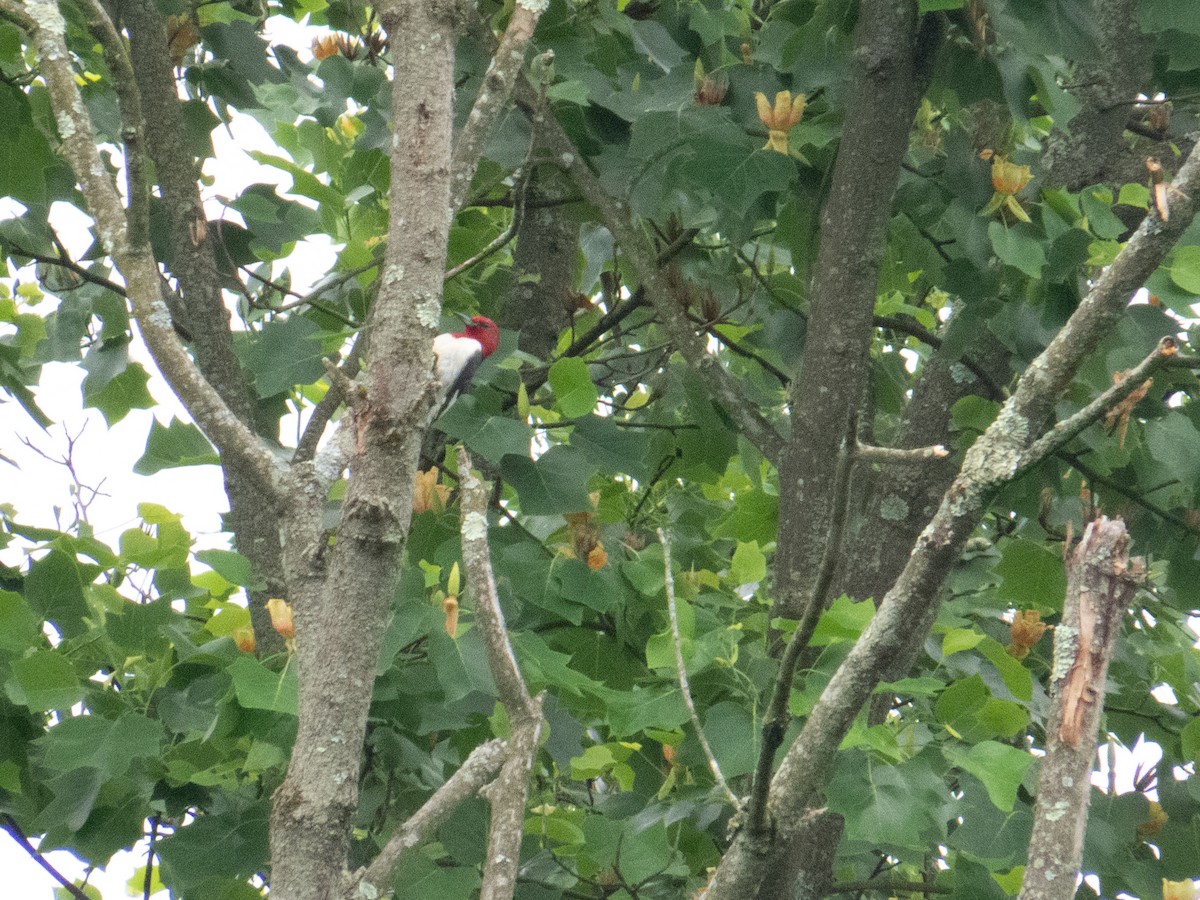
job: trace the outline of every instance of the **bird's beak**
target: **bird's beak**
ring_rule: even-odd
[[[457,312],[453,314],[458,317],[462,322],[464,326],[468,326],[472,324],[472,320],[470,316],[465,313]]]

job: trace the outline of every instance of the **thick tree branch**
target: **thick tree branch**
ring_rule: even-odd
[[[905,567],[873,619],[827,685],[798,737],[783,758],[772,784],[770,812],[774,830],[768,838],[742,831],[719,866],[709,893],[710,900],[733,900],[744,896],[757,881],[764,858],[778,853],[825,785],[839,746],[864,703],[898,658],[923,641],[936,613],[943,583],[996,491],[1016,475],[1022,455],[1036,438],[1083,361],[1120,320],[1131,295],[1142,286],[1192,220],[1200,190],[1200,152],[1193,149],[1175,181],[1180,201],[1168,224],[1149,215],[1046,349],[1029,366],[997,418],[968,451],[962,467],[930,524],[921,535]]]
[[[122,93],[139,95],[145,117],[146,143],[162,198],[170,244],[170,272],[176,280],[179,300],[172,312],[187,330],[198,367],[232,412],[251,429],[255,423],[254,404],[234,348],[229,311],[225,305],[217,257],[217,229],[209,227],[198,185],[200,171],[185,141],[186,129],[177,90],[165,19],[154,0],[131,0],[118,6],[129,37],[129,62],[124,73],[118,75]],[[223,455],[222,466],[230,509],[228,520],[238,550],[249,559],[264,588],[247,592],[256,639],[261,653],[270,654],[283,650],[282,640],[271,626],[265,606],[268,599],[286,594],[277,517],[270,501],[236,461]],[[137,205],[131,203],[131,217],[149,221],[148,195],[144,187],[130,197],[141,197],[141,216],[132,216]],[[126,141],[127,157],[134,164],[142,157]],[[100,0],[88,0],[97,7]]]
[[[286,779],[275,793],[271,818],[272,890],[291,900],[328,900],[346,864],[353,816],[358,805],[361,756],[378,655],[410,525],[414,473],[434,398],[432,340],[440,322],[443,278],[452,213],[450,199],[455,47],[459,8],[455,0],[387,1],[375,6],[392,41],[393,66],[390,221],[378,295],[371,307],[362,392],[338,430],[350,443],[350,475],[334,546],[311,537],[312,520],[285,544],[295,613],[299,691],[298,731]],[[322,500],[319,466],[314,463],[302,499],[308,511]]]
[[[485,145],[497,120],[508,105],[524,59],[527,48],[541,14],[548,7],[548,0],[517,0],[508,24],[486,72],[478,95],[461,133],[455,143],[452,162],[451,207],[457,211],[465,199]]]
[[[488,662],[500,699],[507,713],[511,730],[507,758],[497,780],[483,791],[491,806],[491,818],[480,900],[507,900],[513,896],[519,860],[529,779],[540,743],[544,720],[541,695],[532,698],[520,672],[508,635],[496,588],[489,547],[487,510],[491,489],[471,468],[471,461],[464,447],[459,446],[458,456],[461,496],[461,525],[463,560],[475,603],[476,620],[480,629]]]
[[[1096,755],[1096,736],[1103,705],[1105,680],[1123,617],[1145,575],[1142,559],[1129,559],[1129,539],[1123,522],[1102,517],[1088,525],[1067,566],[1068,586],[1061,623],[1055,628],[1054,657],[1050,686],[1051,707],[1046,729],[1046,754],[1041,764],[1028,860],[1019,900],[1070,900],[1074,895],[1081,860],[1091,786],[1089,777]]]
[[[446,820],[460,804],[477,793],[497,775],[507,755],[504,741],[493,739],[475,748],[456,772],[447,779],[419,809],[395,830],[377,856],[369,866],[354,873],[342,893],[347,900],[355,900],[367,896],[384,896],[397,868],[408,852],[415,849]]]
[[[200,426],[230,463],[239,465],[276,501],[281,468],[267,447],[235,415],[189,357],[173,330],[170,314],[162,298],[159,271],[148,244],[132,242],[120,197],[101,160],[93,127],[75,82],[65,39],[65,22],[53,0],[32,0],[25,6],[37,24],[33,37],[52,104],[56,112],[63,153],[79,179],[100,240],[126,281],[126,290],[136,319],[154,362]]]
[[[800,372],[792,382],[789,399],[793,431],[780,464],[780,513],[779,548],[774,565],[778,614],[797,619],[811,593],[833,507],[834,468],[846,408],[857,408],[870,376],[870,353],[877,287],[895,190],[926,73],[942,39],[937,17],[928,14],[919,22],[916,3],[867,0],[861,4],[855,41],[855,73],[830,189],[821,214],[820,239],[811,290],[807,337]]]

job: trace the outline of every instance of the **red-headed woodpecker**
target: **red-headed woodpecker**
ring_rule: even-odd
[[[438,414],[447,408],[459,394],[467,388],[483,360],[489,356],[498,348],[499,332],[497,325],[488,317],[476,316],[469,319],[464,318],[465,326],[463,331],[439,334],[434,340],[433,347],[436,360],[436,372],[441,388],[441,396],[435,409]]]

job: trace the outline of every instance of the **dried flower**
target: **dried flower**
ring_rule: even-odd
[[[439,472],[435,466],[427,470],[416,474],[414,482],[413,511],[414,517],[430,510],[438,514],[445,509],[449,496],[449,489],[446,485],[439,483]]]
[[[698,105],[708,105],[717,106],[722,103],[726,95],[728,88],[727,80],[721,75],[706,74],[702,62],[697,58],[694,69],[694,102]]]
[[[1030,648],[1037,644],[1049,626],[1040,620],[1040,612],[1036,610],[1017,610],[1010,626],[1011,642],[1007,649],[1007,653],[1015,659],[1023,659],[1028,655]]]
[[[200,42],[200,33],[194,18],[190,15],[174,15],[166,18],[166,26],[169,52],[174,66],[180,66],[188,50]]]
[[[788,131],[801,121],[807,100],[803,94],[797,94],[794,99],[790,91],[779,91],[775,97],[773,108],[764,93],[758,92],[755,96],[759,118],[768,129],[769,134],[768,141],[764,148],[786,155],[788,154]]]
[[[606,565],[607,559],[607,555],[602,543],[597,543],[587,555],[587,565],[590,570],[597,571],[601,569]]]

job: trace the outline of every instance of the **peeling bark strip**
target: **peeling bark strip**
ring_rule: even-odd
[[[1089,524],[1068,565],[1068,584],[1062,623],[1056,628],[1050,689],[1051,709],[1047,732],[1047,753],[1041,769],[1029,857],[1019,900],[1069,900],[1074,896],[1081,857],[1090,788],[1089,774],[1095,758],[1095,739],[1103,701],[1103,689],[1122,617],[1144,576],[1144,560],[1128,556],[1129,539],[1123,521],[1104,518]]]

